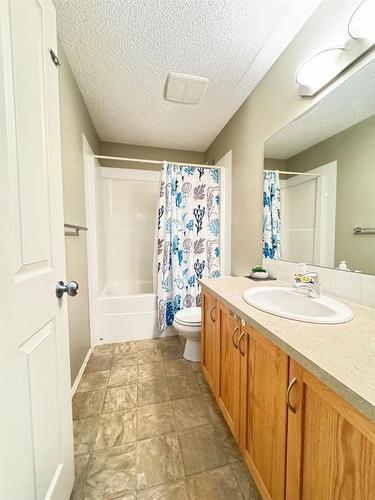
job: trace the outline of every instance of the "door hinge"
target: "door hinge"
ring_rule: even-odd
[[[52,61],[56,67],[60,66],[60,64],[59,60],[57,56],[53,50],[54,49],[50,48],[49,51]]]

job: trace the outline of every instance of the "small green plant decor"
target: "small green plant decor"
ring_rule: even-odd
[[[257,266],[253,268],[252,267],[252,272],[255,273],[265,273],[267,272],[266,269],[265,269],[261,266]]]

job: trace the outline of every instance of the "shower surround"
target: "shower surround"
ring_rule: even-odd
[[[103,343],[140,339],[159,335],[157,323],[156,297],[153,284],[156,217],[160,172],[119,168],[101,167],[94,158],[87,162],[86,175],[88,242],[89,278],[90,312],[92,345]]]

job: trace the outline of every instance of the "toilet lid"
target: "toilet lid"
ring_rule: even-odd
[[[199,307],[190,307],[192,308],[187,308],[179,310],[175,315],[175,321],[185,324],[200,324],[201,322],[201,308]]]

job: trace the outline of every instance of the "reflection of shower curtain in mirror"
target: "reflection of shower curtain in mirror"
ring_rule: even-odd
[[[264,185],[263,208],[263,254],[265,258],[276,259],[281,259],[281,244],[280,239],[281,217],[281,206],[279,180],[279,171],[264,171]]]
[[[182,308],[200,306],[200,288],[196,279],[208,277],[218,277],[220,273],[220,259],[219,238],[220,234],[219,215],[220,196],[219,191],[219,170],[214,168],[199,168],[170,163],[164,163],[161,174],[160,195],[158,214],[158,269],[157,286],[159,325],[161,331],[173,323],[174,313]]]

